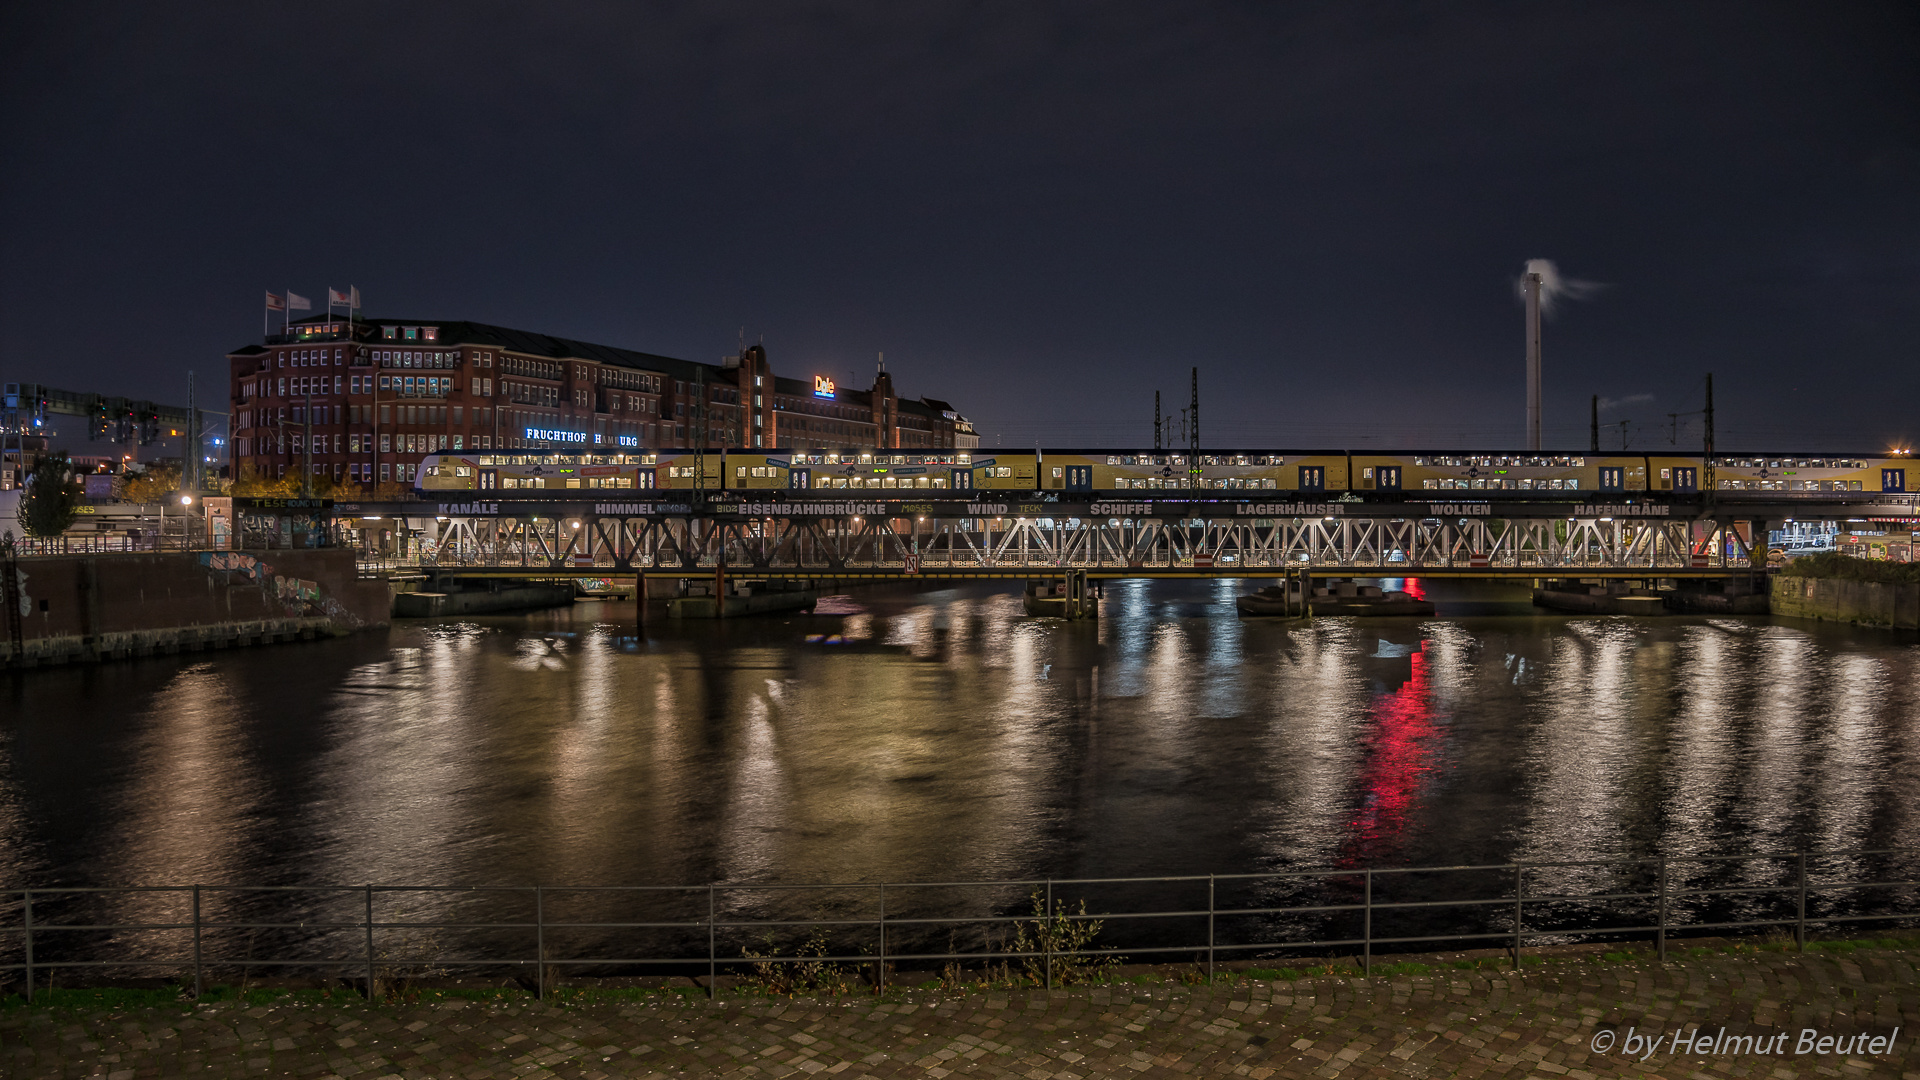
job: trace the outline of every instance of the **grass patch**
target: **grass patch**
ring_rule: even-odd
[[[1422,975],[1430,973],[1431,968],[1428,964],[1416,962],[1374,964],[1372,971],[1373,975],[1379,976]]]
[[[1823,553],[1794,559],[1781,571],[1784,576],[1804,578],[1821,578],[1902,584],[1920,584],[1920,564],[1902,563],[1859,558],[1833,553]]]
[[[73,1012],[184,1010],[206,1003],[363,1007],[369,1004],[357,989],[345,986],[323,988],[247,987],[218,983],[196,1001],[185,987],[38,989],[31,1006],[18,991],[0,997],[0,1010],[32,1009]],[[694,984],[647,987],[549,987],[545,1002],[568,1006],[656,1001],[704,1000],[708,991]],[[536,995],[515,983],[492,987],[414,987],[382,997],[375,1005],[398,1005],[447,1001],[533,1003]],[[1257,967],[1220,971],[1212,982],[1225,985],[1243,982],[1290,982],[1323,976],[1354,977],[1362,972],[1353,957],[1300,967]],[[1448,971],[1511,971],[1511,955],[1473,958],[1374,963],[1373,977],[1419,976]],[[1792,939],[1777,936],[1766,939],[1673,947],[1673,956],[1682,959],[1795,951]],[[910,986],[890,985],[883,1000],[899,1001],[901,991],[998,992],[1033,988],[1033,983],[1017,974],[958,985],[935,977]],[[1109,969],[1093,975],[1086,984],[1157,986],[1206,983],[1204,972],[1197,970],[1122,974]],[[1804,950],[1844,958],[1861,950],[1920,950],[1920,939],[1863,938],[1808,941]],[[1653,960],[1651,948],[1559,956],[1525,955],[1522,968],[1567,963],[1639,963]],[[721,998],[738,999],[767,996],[766,988],[750,984],[720,991]],[[870,996],[869,988],[857,987],[827,996]]]

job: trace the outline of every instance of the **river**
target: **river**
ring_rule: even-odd
[[[1920,845],[1920,646],[1912,635],[1754,618],[1574,617],[1536,613],[1513,585],[1424,583],[1441,607],[1436,619],[1264,621],[1234,617],[1235,582],[1110,582],[1098,625],[1024,618],[1016,585],[833,597],[814,615],[638,627],[632,603],[594,602],[532,615],[418,623],[327,642],[29,672],[0,683],[0,882],[30,886],[212,883],[627,884],[978,879],[1158,875]]]

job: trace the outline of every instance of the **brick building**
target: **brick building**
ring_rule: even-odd
[[[711,365],[472,322],[434,322],[317,316],[291,324],[286,333],[230,353],[233,476],[297,477],[310,460],[314,475],[345,483],[410,482],[423,456],[436,451],[546,448],[765,449],[950,448],[965,423],[945,402],[901,399],[883,368],[867,391],[839,387],[826,375],[795,379],[775,375],[759,344]]]

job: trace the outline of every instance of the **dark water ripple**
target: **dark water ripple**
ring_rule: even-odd
[[[1234,583],[1111,583],[1099,626],[1024,619],[1016,592],[976,589],[844,599],[831,615],[637,628],[631,604],[587,604],[552,614],[409,626],[338,642],[32,673],[0,688],[0,879],[11,885],[411,883],[635,885],[1101,877],[1880,848],[1919,843],[1920,715],[1912,635],[1735,618],[1568,618],[1533,614],[1504,586],[1452,587],[1436,620],[1291,624],[1233,618]],[[865,911],[859,891],[835,897],[736,893],[726,903],[735,912]],[[1617,870],[1536,870],[1529,891],[1575,893],[1651,879]],[[962,911],[1020,903],[1019,888],[959,898],[895,890],[892,910]],[[1779,863],[1695,868],[1701,881],[1779,883]],[[467,910],[475,898],[418,897],[392,902],[421,913]],[[1270,885],[1236,886],[1248,901],[1328,893]],[[1193,898],[1172,885],[1131,899],[1185,905]],[[1383,895],[1434,889],[1433,879],[1382,881]],[[277,900],[227,897],[233,911],[264,910]],[[704,916],[704,893],[676,905],[689,919]],[[174,900],[153,898],[117,910],[158,912]],[[1763,898],[1729,908],[1769,918]],[[345,903],[310,900],[313,921]],[[582,913],[612,902],[575,898]]]

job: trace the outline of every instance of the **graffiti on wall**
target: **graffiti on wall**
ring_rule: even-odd
[[[272,565],[247,552],[212,551],[199,553],[199,562],[210,570],[239,576],[263,589],[279,603],[289,616],[325,616],[347,626],[358,626],[361,621],[336,599],[326,594],[317,582],[277,573]]]

